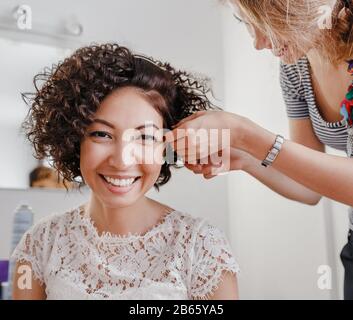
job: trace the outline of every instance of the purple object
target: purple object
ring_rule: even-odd
[[[9,261],[7,260],[0,260],[0,283],[3,282],[7,282],[8,280],[8,275]]]

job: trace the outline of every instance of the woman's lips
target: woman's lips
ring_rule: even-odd
[[[111,192],[115,194],[121,194],[119,195],[125,194],[131,191],[136,185],[140,179],[140,177],[137,177],[134,182],[130,185],[126,186],[117,186],[110,184],[112,183],[107,182],[105,178],[101,175],[99,175],[107,189]]]

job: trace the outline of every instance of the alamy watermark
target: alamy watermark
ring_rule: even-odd
[[[32,288],[32,270],[30,266],[26,265],[20,265],[17,270],[17,272],[19,275],[17,279],[17,285],[18,289],[23,290],[31,290]]]
[[[135,129],[128,129],[123,132],[122,139],[125,144],[122,150],[122,157],[124,164],[128,165],[139,164],[155,164],[162,165],[165,163],[178,165],[177,160],[192,165],[210,165],[211,169],[210,174],[217,174],[221,171],[224,172],[230,170],[230,129],[176,129],[173,133],[174,141],[164,142],[164,136],[171,130],[165,129],[161,129],[157,130],[146,121],[143,133]],[[144,139],[139,138],[142,133]],[[180,156],[175,158],[175,153]]]
[[[318,23],[319,29],[325,30],[326,29],[332,29],[332,24],[333,26],[332,19],[333,21],[332,14],[333,10],[331,6],[327,5],[322,5],[324,6],[320,6],[319,11],[319,15]]]
[[[32,10],[30,6],[28,5],[22,4],[24,5],[20,5],[15,9],[14,16],[16,20],[18,29],[23,30],[31,30],[32,28]]]
[[[332,288],[332,270],[330,266],[326,265],[320,265],[318,268],[317,273],[320,275],[317,282],[317,285],[320,290],[331,290]]]

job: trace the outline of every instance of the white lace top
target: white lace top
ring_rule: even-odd
[[[91,219],[85,216],[81,206],[67,213],[48,216],[35,225],[25,234],[12,255],[13,260],[31,262],[34,277],[45,285],[47,299],[177,299],[204,299],[216,289],[223,271],[238,272],[239,268],[233,256],[229,245],[223,233],[200,218],[194,218],[189,215],[176,211],[167,214],[164,220],[143,235],[135,235],[119,236],[106,233],[99,235]]]

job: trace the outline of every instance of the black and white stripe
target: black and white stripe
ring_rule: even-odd
[[[327,122],[321,115],[316,103],[315,96],[313,91],[308,59],[303,57],[296,65],[289,65],[281,64],[280,73],[280,81],[284,99],[286,104],[288,117],[294,119],[304,119],[309,118],[312,123],[314,131],[320,141],[326,145],[339,150],[346,151],[346,146],[348,134],[344,121],[334,122]]]
[[[346,125],[344,121],[334,122],[327,122],[322,116],[317,106],[310,73],[310,66],[307,57],[306,57],[299,60],[297,64],[293,65],[289,65],[281,64],[280,69],[280,82],[284,99],[286,104],[287,112],[288,117],[292,119],[310,119],[315,133],[318,138],[323,144],[339,150],[347,152],[347,142],[348,134]],[[353,231],[353,208],[350,208],[350,222],[349,226]]]

